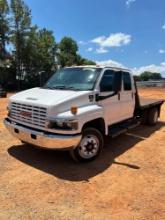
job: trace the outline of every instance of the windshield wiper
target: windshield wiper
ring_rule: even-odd
[[[56,89],[65,89],[65,86],[45,86],[41,88],[48,89],[53,89],[51,90]]]
[[[59,86],[54,86],[50,87],[52,86],[46,86],[42,88],[47,89],[53,89],[51,90],[56,89],[65,90],[69,90],[80,91],[80,89],[70,86],[66,86],[63,85]]]
[[[66,86],[61,86],[63,85],[59,86],[54,86],[53,89],[66,89]]]
[[[45,86],[39,88],[46,89],[55,89],[53,87]]]
[[[56,86],[52,87],[52,89],[56,89],[67,90],[74,90],[77,91],[75,90],[79,91],[80,90],[76,88],[71,86]]]
[[[65,88],[65,89],[77,91],[80,91],[80,89],[70,86],[66,87]]]

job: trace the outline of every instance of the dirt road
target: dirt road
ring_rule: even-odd
[[[131,133],[122,135],[115,139],[106,141],[106,145],[103,153],[97,160],[87,164],[76,164],[70,158],[67,152],[62,152],[46,151],[33,148],[27,145],[23,145],[16,139],[10,135],[4,127],[2,121],[6,114],[6,109],[7,99],[0,99],[0,220],[24,220],[28,219],[39,220],[63,219],[76,220],[92,219],[105,220],[160,220],[165,219],[165,105],[163,105],[160,121],[156,127],[141,126],[131,131]],[[141,95],[153,98],[165,98],[165,89],[144,89],[140,91]]]

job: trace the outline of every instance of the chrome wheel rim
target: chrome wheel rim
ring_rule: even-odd
[[[87,135],[83,137],[78,148],[78,151],[81,157],[85,159],[89,159],[97,155],[99,148],[99,139],[94,135]]]

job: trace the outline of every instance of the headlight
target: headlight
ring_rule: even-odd
[[[47,127],[52,129],[56,129],[71,130],[77,130],[78,128],[78,122],[77,120],[63,119],[56,119],[52,120],[48,120],[46,124]]]

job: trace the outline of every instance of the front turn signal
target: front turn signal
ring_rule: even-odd
[[[76,116],[78,109],[76,106],[72,106],[71,108],[71,112],[74,116],[75,114]]]

